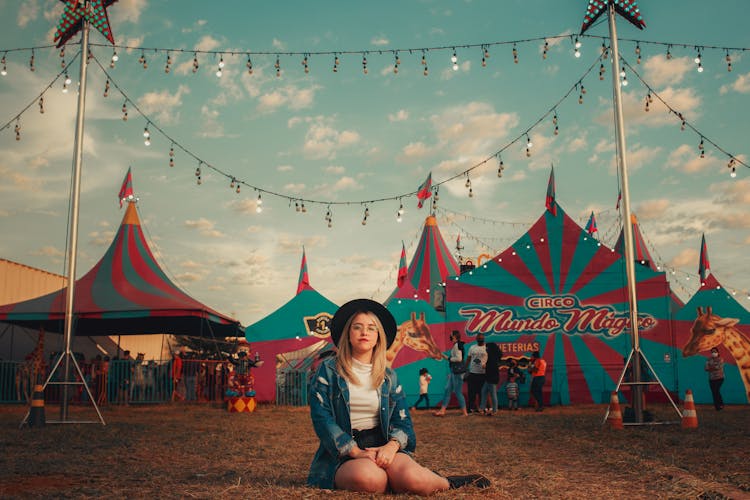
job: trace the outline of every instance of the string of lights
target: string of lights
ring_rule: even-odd
[[[332,71],[337,73],[342,65],[342,57],[355,55],[362,58],[362,71],[367,74],[367,56],[375,55],[394,57],[394,73],[398,73],[401,62],[401,55],[419,55],[423,72],[427,77],[427,58],[430,53],[451,51],[450,63],[456,70],[460,52],[478,49],[482,59],[482,67],[486,66],[492,49],[504,46],[511,46],[514,64],[518,62],[519,58],[518,46],[532,43],[541,44],[539,48],[543,58],[546,59],[552,46],[567,40],[571,43],[575,56],[580,57],[583,40],[600,41],[603,45],[609,40],[607,36],[586,34],[562,34],[560,35],[466,44],[450,44],[433,46],[367,49],[342,49],[291,51],[269,50],[237,50],[223,49],[217,50],[191,49],[171,47],[148,47],[139,45],[90,43],[91,47],[113,48],[113,63],[119,58],[117,51],[126,52],[140,52],[139,62],[146,70],[148,66],[147,55],[166,54],[165,72],[169,73],[173,54],[192,54],[194,59],[194,72],[198,71],[201,64],[197,56],[219,58],[219,70],[223,69],[224,56],[231,57],[241,56],[247,58],[246,66],[249,73],[253,72],[252,57],[262,56],[275,59],[274,65],[279,77],[282,72],[282,58],[301,57],[301,64],[305,73],[309,73],[313,57],[321,57],[325,56],[333,58]],[[713,45],[691,42],[669,42],[645,40],[630,38],[620,38],[619,42],[633,44],[639,64],[644,47],[653,46],[665,49],[667,58],[672,58],[674,49],[695,51],[696,55],[710,51],[722,52],[727,63],[728,71],[732,70],[730,53],[743,53],[750,50],[750,48]],[[54,49],[55,45],[41,45],[31,47],[0,49],[6,55],[21,52]],[[221,76],[221,71],[217,71],[217,76]]]
[[[506,221],[481,217],[479,217],[469,214],[459,212],[443,207],[438,207],[436,212],[442,213],[444,218],[448,221],[450,216],[456,217],[460,217],[466,220],[486,223],[494,225],[508,225],[514,227],[518,226],[525,227],[529,225],[532,221]]]
[[[122,108],[124,122],[128,119],[128,107],[134,109],[145,122],[144,135],[146,146],[151,144],[152,130],[158,132],[170,143],[169,162],[170,168],[175,165],[175,149],[178,149],[198,163],[195,173],[197,183],[201,185],[203,169],[207,168],[231,181],[229,186],[239,193],[242,185],[258,193],[258,201],[262,203],[262,195],[274,196],[288,201],[290,207],[293,203],[296,211],[307,212],[307,205],[323,205],[327,207],[326,221],[331,225],[332,219],[332,207],[359,205],[364,207],[363,225],[366,225],[370,205],[383,202],[394,201],[401,203],[403,199],[415,195],[417,190],[385,197],[353,201],[343,201],[323,200],[292,196],[253,184],[221,169],[198,155],[169,134],[144,112],[139,108],[137,104],[116,81],[96,57],[92,55],[92,59],[102,71],[106,78],[105,95],[113,87],[121,94],[124,100]],[[520,141],[525,139],[526,157],[530,156],[532,144],[529,134],[546,119],[553,115],[553,122],[557,126],[557,107],[577,91],[580,104],[586,91],[582,82],[600,62],[601,54],[558,101],[535,121],[500,149],[466,169],[433,184],[432,189],[435,194],[433,200],[438,199],[439,186],[465,176],[470,198],[472,195],[470,173],[496,159],[499,161],[498,177],[502,177],[505,166],[501,154]]]
[[[665,101],[653,87],[649,85],[633,67],[627,62],[625,58],[621,57],[623,65],[628,68],[648,91],[645,101],[645,110],[649,111],[650,105],[653,101],[653,97],[659,100],[680,122],[680,126],[683,131],[688,128],[701,138],[698,147],[700,157],[704,159],[705,153],[706,143],[710,144],[718,151],[724,154],[729,159],[727,167],[730,171],[731,178],[736,177],[736,168],[739,164],[750,169],[750,165],[736,155],[729,152],[700,131],[691,123],[686,119],[682,113],[671,106]],[[700,55],[696,59],[696,64],[700,65]]]
[[[26,104],[17,114],[12,117],[4,124],[0,128],[0,132],[9,128],[15,122],[16,141],[21,141],[21,134],[20,119],[22,115],[32,107],[35,103],[39,103],[39,111],[41,115],[45,112],[44,103],[44,94],[51,89],[54,85],[61,77],[65,77],[63,89],[65,93],[72,82],[68,75],[68,69],[77,59],[81,55],[79,50],[70,62],[63,65],[62,69],[42,90],[37,96]]]

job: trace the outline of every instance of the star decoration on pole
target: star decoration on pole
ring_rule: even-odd
[[[65,6],[54,36],[54,40],[57,41],[57,48],[61,47],[72,37],[82,29],[84,18],[89,21],[91,25],[101,32],[108,41],[114,45],[114,41],[106,9],[118,0],[60,0]]]
[[[582,26],[580,34],[582,34],[606,11],[609,4],[614,4],[615,10],[618,13],[639,29],[645,28],[645,23],[637,5],[637,0],[589,0],[589,2]]]

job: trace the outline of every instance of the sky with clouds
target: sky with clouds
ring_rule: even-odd
[[[165,0],[119,0],[108,9],[119,59],[111,69],[112,50],[95,30],[88,74],[79,233],[78,276],[91,269],[109,245],[123,217],[116,196],[129,166],[147,239],[168,275],[186,291],[216,309],[250,325],[282,305],[295,294],[303,246],[313,287],[337,304],[360,295],[384,300],[395,286],[401,243],[412,257],[429,207],[418,210],[413,194],[429,173],[440,186],[437,218],[444,238],[452,248],[460,233],[465,259],[503,251],[542,214],[550,166],[554,164],[558,203],[583,226],[592,210],[598,217],[601,239],[612,246],[619,231],[616,204],[618,187],[613,126],[611,67],[605,60],[604,80],[599,78],[602,37],[608,35],[606,22],[598,23],[581,38],[580,58],[573,53],[587,1],[412,0],[362,3]],[[750,179],[747,168],[738,163],[736,178],[730,178],[727,152],[747,164],[747,117],[750,112],[750,47],[741,0],[665,2],[640,0],[646,30],[618,19],[621,55],[627,65],[623,101],[632,209],[657,261],[669,269],[675,291],[685,300],[696,290],[699,241],[705,232],[712,267],[719,280],[746,300],[750,282]],[[0,228],[0,257],[64,275],[76,113],[76,91],[62,92],[65,64],[75,90],[78,81],[77,36],[70,41],[62,58],[51,42],[63,5],[56,0],[0,0],[0,53],[5,55],[6,74],[0,77],[0,145]],[[241,193],[230,188],[231,176],[241,181]],[[149,147],[142,140],[145,127],[153,134]],[[498,178],[498,150],[506,168]],[[688,126],[684,130],[672,108],[681,113]],[[175,146],[174,167],[169,167],[169,149]],[[395,217],[401,203],[405,210],[401,223]],[[526,155],[526,132],[534,145]],[[202,162],[201,186],[194,173]],[[704,158],[699,155],[701,136],[705,142]],[[693,60],[700,51],[702,72]],[[324,219],[330,209],[332,228]],[[304,200],[305,212],[294,210]]]

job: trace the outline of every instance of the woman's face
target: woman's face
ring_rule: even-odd
[[[354,357],[359,359],[364,356],[371,355],[372,351],[376,345],[378,340],[378,329],[374,320],[367,313],[357,313],[354,317],[351,323],[349,331],[349,339]]]

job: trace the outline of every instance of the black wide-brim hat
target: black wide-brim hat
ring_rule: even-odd
[[[372,312],[377,316],[383,326],[387,342],[389,348],[396,336],[397,327],[395,319],[388,309],[378,302],[368,299],[356,299],[348,302],[339,307],[332,319],[330,323],[331,336],[333,343],[337,346],[342,335],[346,322],[354,315],[360,312]]]

